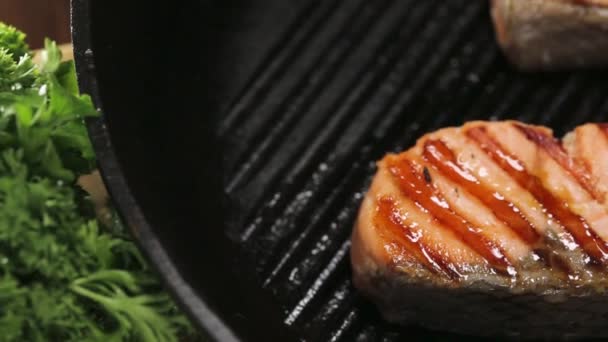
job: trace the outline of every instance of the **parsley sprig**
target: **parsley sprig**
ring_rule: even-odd
[[[92,171],[95,165],[93,152],[84,124],[84,118],[98,115],[89,97],[78,93],[73,61],[61,62],[61,53],[54,42],[47,39],[39,67],[32,62],[32,54],[25,42],[25,35],[14,28],[0,23],[0,340],[5,341],[177,341],[179,336],[190,331],[188,322],[179,312],[154,277],[132,241],[126,240],[116,227],[105,227],[97,221],[86,193],[76,185],[78,177]]]

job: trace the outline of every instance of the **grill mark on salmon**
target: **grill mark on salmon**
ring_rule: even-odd
[[[527,139],[544,151],[575,179],[580,186],[594,199],[601,202],[602,194],[593,184],[589,176],[591,174],[574,159],[569,156],[558,140],[548,135],[539,129],[517,123],[513,125],[528,138]]]
[[[466,131],[467,136],[471,139],[520,185],[531,193],[543,206],[573,237],[577,243],[590,257],[592,262],[596,264],[604,263],[608,258],[608,244],[597,235],[591,228],[584,218],[572,212],[565,201],[556,197],[544,187],[538,177],[529,174],[523,165],[516,157],[509,154],[489,135],[484,127],[475,127]]]
[[[427,182],[417,169],[415,164],[410,160],[393,156],[388,158],[387,163],[389,171],[396,181],[402,193],[416,203],[420,208],[433,216],[438,222],[452,231],[466,244],[474,251],[487,260],[498,273],[515,275],[515,271],[510,260],[506,256],[502,247],[498,245],[480,233],[479,228],[474,227],[465,219],[452,210],[441,194],[431,184]]]
[[[602,133],[603,138],[608,142],[608,124],[596,124],[596,125],[600,130]],[[590,165],[589,168],[590,171],[592,169]]]
[[[409,223],[405,222],[394,199],[387,197],[380,197],[377,202],[377,212],[374,218],[377,228],[386,230],[389,236],[409,252],[423,265],[430,271],[436,274],[440,273],[452,279],[458,279],[460,275],[453,265],[438,252],[423,243],[421,237],[416,235]]]
[[[579,127],[569,134],[564,137],[561,142],[563,147],[571,158],[573,158],[584,170],[589,176],[593,185],[593,186],[600,198],[596,198],[600,203],[604,202],[605,198],[605,191],[601,189],[597,183],[597,179],[593,178],[595,177],[593,165],[590,160],[586,157],[584,148],[586,148],[579,143],[579,131],[582,129]]]
[[[495,216],[511,229],[526,243],[530,245],[534,245],[538,243],[541,237],[534,226],[522,215],[521,210],[512,203],[505,199],[505,196],[481,184],[479,180],[471,173],[463,169],[458,165],[457,158],[445,143],[439,140],[430,140],[425,143],[423,152],[423,156],[433,167],[453,181],[464,188],[477,198],[485,205],[491,209]]]
[[[605,142],[608,143],[608,124],[597,124],[596,126],[598,127],[602,134],[602,136]],[[606,178],[601,176],[599,176],[599,181],[603,181],[605,182],[602,182],[603,189],[604,191],[602,195],[603,195],[601,202],[605,205],[607,205],[606,200],[606,194],[605,190],[608,185],[605,181]],[[589,161],[586,160],[586,164],[591,174],[593,169]],[[600,169],[605,169],[605,167],[603,168],[600,167]]]
[[[601,161],[584,159],[590,174],[594,175],[596,184],[596,186],[602,194],[602,197],[600,201],[608,212],[608,200],[607,196],[608,186],[608,165],[604,164],[607,159],[606,155],[606,151],[605,146],[603,151],[604,155],[598,158],[602,158]],[[603,140],[600,144],[604,146],[608,145],[608,124],[594,124],[600,132],[600,136],[599,138]],[[596,164],[595,168],[593,164]]]
[[[589,176],[591,182],[600,196],[596,200],[603,208],[606,213],[608,213],[608,200],[607,196],[608,190],[608,137],[602,128],[602,124],[586,124],[576,128],[576,129],[566,135],[562,140],[562,145],[569,155],[583,165]],[[607,236],[600,234],[601,237],[608,241]]]
[[[604,134],[608,140],[608,124],[597,124],[597,125]]]

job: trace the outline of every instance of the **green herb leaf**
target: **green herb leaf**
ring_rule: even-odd
[[[14,27],[5,24],[0,21],[0,46],[9,51],[9,53],[13,55],[15,61],[19,60],[21,57],[29,53],[29,47],[25,41],[26,35],[18,30]]]
[[[177,341],[179,336],[191,332],[188,322],[178,311],[150,271],[135,245],[126,236],[119,220],[114,220],[116,227],[103,228],[94,216],[93,211],[84,209],[91,206],[85,192],[76,185],[77,178],[93,169],[95,165],[94,155],[84,124],[85,118],[97,115],[90,98],[79,94],[73,62],[61,62],[61,51],[54,42],[46,40],[41,67],[34,66],[22,33],[0,22],[0,333],[3,341]]]

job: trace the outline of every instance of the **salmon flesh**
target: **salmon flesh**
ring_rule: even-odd
[[[397,323],[421,325],[431,329],[474,335],[519,338],[563,339],[585,337],[608,337],[608,154],[608,125],[590,124],[580,126],[559,141],[548,128],[510,121],[506,122],[471,122],[461,127],[442,129],[421,138],[414,147],[403,153],[388,155],[378,163],[378,171],[362,204],[352,238],[351,256],[355,286],[375,303],[387,320]]]

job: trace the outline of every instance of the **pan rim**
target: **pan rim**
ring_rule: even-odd
[[[217,341],[241,341],[226,323],[196,292],[186,281],[173,262],[161,240],[156,234],[137,203],[129,187],[114,150],[112,140],[108,131],[95,71],[94,48],[92,44],[90,18],[91,20],[91,0],[71,0],[71,31],[75,65],[80,91],[90,95],[94,104],[100,113],[100,117],[87,119],[86,123],[89,136],[97,157],[97,164],[104,181],[119,214],[128,227],[133,238],[153,268],[160,277],[166,289],[175,300],[177,304],[194,323],[210,338]]]

